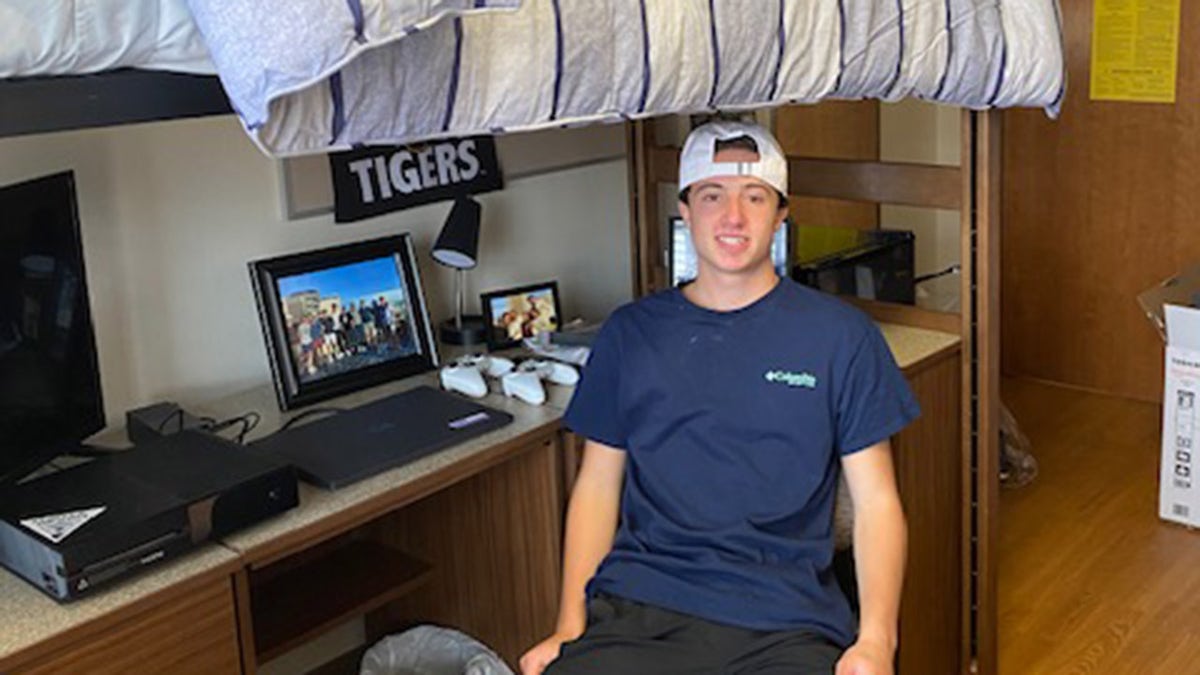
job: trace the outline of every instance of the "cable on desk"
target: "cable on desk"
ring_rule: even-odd
[[[244,444],[246,437],[250,431],[257,427],[261,420],[261,415],[255,411],[249,411],[242,415],[218,422],[214,422],[208,430],[213,433],[219,432],[236,424],[240,424],[241,428],[233,440],[240,444]]]
[[[939,271],[915,277],[912,283],[916,284],[951,274],[961,273],[961,264],[955,263],[946,268]]]
[[[306,410],[294,416],[285,422],[275,433],[278,433],[287,430],[300,421],[319,415],[330,415],[345,412],[345,408],[335,407],[320,407]]]

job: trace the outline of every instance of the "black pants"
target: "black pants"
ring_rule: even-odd
[[[805,630],[763,632],[714,623],[691,616],[611,596],[600,596],[588,601],[587,629],[579,639],[564,644],[559,657],[545,670],[545,675],[664,675],[675,674],[730,675],[748,673],[778,675],[830,675],[843,651],[824,637]]]

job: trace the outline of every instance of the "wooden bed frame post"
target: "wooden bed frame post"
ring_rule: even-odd
[[[630,194],[632,212],[630,222],[633,283],[633,297],[640,297],[660,289],[661,243],[659,233],[658,199],[657,184],[654,119],[628,122]]]
[[[964,514],[963,571],[968,593],[964,594],[964,672],[992,675],[998,673],[997,588],[996,552],[999,499],[1000,419],[1000,282],[1001,114],[997,111],[978,112],[964,111],[962,122],[963,207],[961,212],[962,280],[963,391],[964,495]]]

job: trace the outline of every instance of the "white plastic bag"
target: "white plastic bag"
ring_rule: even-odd
[[[514,675],[511,671],[495,653],[478,641],[456,630],[428,625],[422,625],[399,634],[389,636],[382,639],[365,652],[360,665],[360,675]]]

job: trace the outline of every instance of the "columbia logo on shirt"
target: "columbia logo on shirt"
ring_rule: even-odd
[[[808,372],[797,373],[789,371],[779,370],[771,370],[764,373],[764,378],[767,382],[784,384],[790,387],[801,387],[811,389],[815,389],[817,385],[817,378],[812,374]]]

